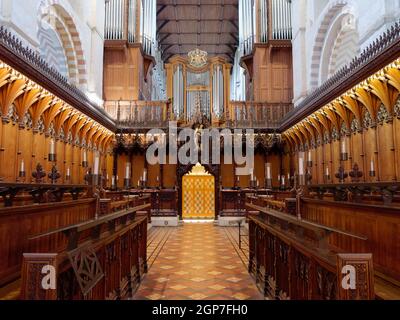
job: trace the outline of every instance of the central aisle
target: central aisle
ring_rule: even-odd
[[[149,272],[145,277],[134,299],[139,300],[243,300],[249,299],[260,300],[264,298],[258,290],[253,280],[247,272],[246,267],[239,254],[243,255],[235,244],[235,238],[232,234],[235,228],[221,228],[209,223],[203,224],[185,224],[181,227],[152,230],[149,236],[151,240],[159,237],[160,241],[153,240],[149,245],[149,255]]]

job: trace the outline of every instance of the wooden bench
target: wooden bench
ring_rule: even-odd
[[[249,204],[253,210],[259,210],[260,214],[256,216],[250,215],[249,220],[249,272],[253,275],[260,290],[268,297],[272,299],[285,300],[289,299],[300,300],[325,300],[338,299],[342,300],[355,299],[374,299],[372,255],[368,254],[346,254],[333,252],[326,244],[326,238],[333,233],[345,234],[350,237],[365,238],[348,232],[301,220],[287,214],[273,210],[259,207]],[[339,286],[343,278],[342,267],[354,264],[362,267],[356,269],[358,281],[362,281],[351,294]],[[315,237],[310,237],[311,233]]]
[[[63,300],[86,299],[102,300],[106,299],[113,300],[131,298],[139,283],[142,275],[147,272],[147,216],[136,216],[136,212],[151,207],[149,203],[102,216],[95,219],[38,234],[30,237],[30,241],[43,240],[54,235],[66,237],[68,245],[64,250],[56,250],[51,253],[34,252],[24,254],[22,273],[22,281],[21,298],[32,300],[38,299],[42,300],[53,299]],[[46,265],[54,268],[58,282],[57,288],[53,290],[45,290],[41,287],[42,269]]]

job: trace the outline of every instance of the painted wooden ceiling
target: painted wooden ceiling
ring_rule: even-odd
[[[198,48],[208,53],[209,57],[220,56],[225,58],[232,62],[238,45],[238,0],[157,0],[157,28],[159,40],[163,54],[162,58],[165,62],[170,58],[175,55],[187,56],[188,52]]]

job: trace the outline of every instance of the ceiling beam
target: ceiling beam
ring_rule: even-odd
[[[221,32],[182,32],[178,34],[189,35],[201,35],[206,34],[204,35],[226,34],[230,35],[235,34],[232,32],[225,31]],[[167,34],[177,34],[173,32],[169,32],[165,31],[163,32],[159,32],[160,35]],[[236,37],[235,40],[237,39]]]
[[[159,22],[164,21],[170,21],[181,22],[179,21],[186,22],[194,22],[211,21],[216,22],[227,21],[232,23],[236,30],[238,28],[237,24],[236,24],[232,21],[238,21],[238,19],[224,19],[226,18],[220,19],[205,18],[200,19],[196,18],[183,18],[181,19],[179,18],[175,20],[165,19],[160,19],[156,20]]]
[[[157,33],[159,33],[161,29],[162,30],[171,20],[164,20],[160,25],[157,30]]]
[[[160,37],[158,41],[159,43],[163,43],[165,41],[174,34],[172,33],[159,33],[159,35],[163,35],[163,37]]]
[[[206,6],[216,6],[221,7],[222,5],[231,7],[238,8],[238,5],[236,4],[217,4],[214,2],[205,3],[197,4],[181,3],[177,4],[169,3],[165,3],[162,1],[158,1],[158,6],[165,6],[169,7],[182,6],[187,6],[197,7]]]
[[[226,20],[228,21],[234,26],[236,30],[239,30],[238,24],[237,24],[234,22],[239,20]]]
[[[232,33],[232,32],[228,34],[234,39],[236,43],[239,43],[239,38],[237,34],[236,33]]]
[[[169,5],[161,5],[159,9],[157,11],[157,16],[161,14],[168,6]]]
[[[181,46],[179,47],[186,46],[216,46],[217,44],[215,43],[184,43],[180,44],[172,43],[163,43],[165,44],[161,44],[161,46],[168,46],[169,49],[172,46]],[[232,50],[232,47],[236,44],[230,43],[222,43],[217,45],[220,46],[226,46],[230,48],[230,50],[235,52],[236,50],[237,49]],[[164,47],[163,50],[166,50]]]

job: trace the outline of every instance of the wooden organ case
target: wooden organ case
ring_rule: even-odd
[[[230,101],[230,73],[232,65],[224,59],[220,57],[207,58],[207,53],[199,50],[195,50],[190,53],[188,58],[177,56],[172,57],[166,65],[167,79],[167,89],[168,97],[172,102],[172,111],[174,118],[181,124],[202,123],[206,122],[213,126],[218,126],[226,120],[227,116],[228,108]]]

